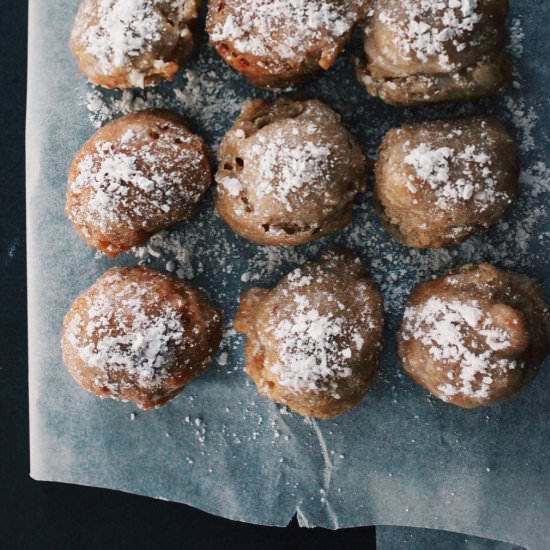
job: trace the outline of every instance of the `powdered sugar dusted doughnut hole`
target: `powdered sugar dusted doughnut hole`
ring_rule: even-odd
[[[383,329],[383,309],[381,296],[367,277],[360,260],[347,253],[327,252],[319,262],[309,262],[285,276],[272,290],[252,289],[242,294],[240,308],[234,321],[235,328],[246,336],[246,369],[261,393],[291,408],[301,414],[322,418],[334,417],[348,410],[361,400],[371,385],[377,370]]]
[[[179,116],[166,111],[144,111],[122,117],[106,125],[92,136],[74,159],[70,170],[67,199],[67,214],[77,230],[88,244],[112,256],[144,242],[150,235],[179,221],[188,219],[211,183],[211,169],[202,140],[188,130]]]
[[[366,61],[358,64],[358,78],[367,88],[370,94],[379,97],[390,104],[409,105],[420,103],[465,100],[495,93],[509,80],[511,73],[510,64],[503,54],[508,6],[508,0],[374,0],[369,10],[364,32],[364,46]]]
[[[438,279],[417,285],[408,302],[399,335],[399,353],[406,371],[420,384],[438,398],[466,409],[490,404],[517,394],[532,380],[550,349],[550,310],[540,289],[525,276],[500,271],[488,264],[464,266]]]
[[[76,299],[65,318],[62,346],[65,363],[70,373],[81,386],[97,395],[134,403],[144,409],[159,407],[182,391],[187,384],[206,370],[216,353],[222,336],[223,324],[220,313],[212,307],[203,293],[183,281],[167,276],[147,267],[111,268],[89,289]]]
[[[492,117],[477,117],[415,123],[387,132],[380,150],[376,168],[375,194],[386,226],[393,235],[407,245],[418,248],[438,248],[457,244],[475,234],[485,230],[501,218],[512,202],[518,190],[519,172],[519,157],[517,147],[503,126]]]
[[[79,63],[81,71],[93,82],[108,88],[141,88],[159,83],[164,80],[172,80],[193,48],[193,30],[201,0],[83,0],[77,15],[71,37],[71,48]]]
[[[282,245],[295,245],[316,239],[346,226],[351,222],[353,201],[356,195],[366,188],[366,160],[358,144],[342,125],[338,114],[318,100],[296,101],[281,99],[272,104],[262,100],[245,102],[240,116],[224,138],[219,150],[219,168],[215,178],[218,185],[216,204],[218,212],[237,234],[261,244]]]

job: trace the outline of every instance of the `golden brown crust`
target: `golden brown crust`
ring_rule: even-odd
[[[246,101],[241,114],[224,138],[219,150],[219,167],[216,176],[217,184],[216,207],[221,216],[236,233],[259,244],[292,246],[319,238],[351,223],[353,201],[356,195],[365,189],[367,167],[366,160],[358,144],[342,125],[338,114],[318,100],[295,101],[281,99],[272,104],[262,100]]]
[[[458,244],[469,237],[486,229],[500,219],[509,207],[518,191],[520,166],[518,148],[504,127],[493,117],[476,116],[464,118],[414,123],[388,131],[380,148],[376,168],[375,196],[385,224],[392,235],[408,246],[420,248],[438,248]]]
[[[186,385],[205,371],[215,355],[221,340],[223,326],[221,314],[213,308],[205,295],[185,282],[160,273],[148,267],[112,268],[97,280],[95,284],[76,299],[65,317],[62,350],[65,363],[73,378],[84,388],[97,395],[123,401],[130,401],[143,409],[157,408],[179,394]]]
[[[310,262],[295,270],[283,278],[273,290],[251,289],[241,295],[241,304],[234,321],[235,328],[245,335],[246,371],[255,382],[260,393],[289,407],[300,414],[325,419],[340,415],[359,403],[371,386],[377,372],[384,320],[382,299],[378,291],[366,276],[360,260],[347,253],[333,251],[325,254],[320,262]]]
[[[108,124],[95,133],[84,145],[75,158],[70,168],[66,208],[67,214],[82,238],[91,246],[113,256],[144,242],[150,235],[177,222],[191,217],[195,207],[208,188],[212,179],[210,165],[203,141],[188,130],[180,116],[166,111],[152,110],[127,115]]]
[[[209,4],[207,27],[211,41],[222,58],[237,71],[243,74],[256,86],[271,88],[283,88],[298,84],[319,71],[329,69],[348,42],[353,28],[365,11],[364,0],[256,0],[211,0]]]
[[[107,88],[140,88],[158,84],[164,80],[172,80],[193,49],[193,32],[201,0],[182,0],[178,2],[145,0],[83,0],[75,19],[70,42],[71,49],[78,61],[80,69],[92,82]]]
[[[424,5],[416,0],[374,0],[365,23],[365,60],[357,63],[357,76],[371,94],[393,105],[413,105],[430,102],[464,101],[496,93],[506,85],[511,76],[511,66],[503,51],[506,34],[507,0],[485,0],[465,6],[446,1],[431,5]]]
[[[413,106],[428,103],[462,102],[496,94],[502,90],[511,79],[512,71],[512,66],[509,60],[503,55],[495,60],[483,61],[452,74],[428,75],[423,74],[397,77],[373,78],[366,67],[365,63],[359,59],[356,64],[357,79],[367,88],[370,95],[379,98],[388,104],[396,106]]]
[[[437,279],[419,284],[410,296],[398,338],[399,353],[406,371],[421,385],[438,398],[464,408],[471,408],[488,405],[516,395],[534,378],[550,348],[550,311],[541,291],[534,282],[525,276],[500,271],[488,264],[462,266]]]

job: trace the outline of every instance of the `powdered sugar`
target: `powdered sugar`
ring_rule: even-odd
[[[94,127],[98,128],[107,122],[117,117],[146,109],[157,108],[165,108],[169,106],[169,103],[162,94],[152,91],[146,91],[143,96],[134,91],[128,90],[118,93],[113,94],[98,87],[92,87],[86,94],[85,100],[90,119]]]
[[[297,295],[294,299],[296,306],[296,313],[289,319],[283,319],[274,330],[274,334],[281,343],[279,354],[281,362],[272,366],[272,370],[277,376],[280,384],[296,391],[319,391],[327,386],[335,391],[338,379],[351,376],[352,370],[344,364],[347,357],[338,346],[337,339],[343,332],[343,319],[329,315],[322,315],[312,307],[307,299]]]
[[[210,39],[215,42],[228,41],[237,52],[262,57],[277,57],[282,60],[299,60],[305,56],[308,51],[315,47],[325,47],[328,43],[333,49],[338,39],[350,31],[357,20],[361,6],[361,0],[347,0],[342,2],[331,0],[245,0],[243,1],[226,1],[224,8],[226,15],[224,19],[215,23],[210,30]]]
[[[511,344],[509,333],[495,326],[490,316],[487,315],[476,301],[466,302],[455,300],[445,301],[437,297],[432,297],[419,306],[410,307],[405,310],[402,334],[404,340],[414,339],[422,343],[434,361],[449,366],[450,381],[438,388],[447,399],[457,394],[477,399],[483,399],[488,397],[494,378],[504,372],[518,368],[518,364],[514,361],[501,358],[495,353],[509,348]],[[455,364],[458,368],[456,373],[452,368]],[[483,339],[483,344],[479,343],[478,338]],[[475,331],[475,337],[470,333]]]
[[[309,194],[317,192],[324,193],[326,186],[332,185],[332,149],[328,143],[320,143],[306,140],[289,148],[285,128],[280,128],[269,137],[259,136],[257,144],[252,148],[253,158],[258,167],[257,184],[255,191],[259,196],[270,196],[282,204],[287,211],[291,212],[293,206],[289,199],[300,196],[303,201]]]
[[[504,103],[514,124],[520,132],[520,145],[521,149],[524,153],[531,151],[535,148],[535,141],[533,136],[533,132],[539,117],[533,107],[528,107],[523,99],[517,99],[511,96],[504,97]]]
[[[76,176],[70,183],[70,193],[81,198],[69,212],[75,222],[88,224],[92,223],[102,231],[112,231],[121,225],[136,228],[148,229],[153,220],[170,220],[172,214],[180,212],[182,204],[193,205],[202,195],[206,186],[199,181],[184,185],[191,173],[201,177],[199,166],[204,159],[197,150],[188,146],[194,138],[187,132],[172,127],[172,132],[160,132],[155,140],[148,137],[145,130],[131,125],[125,134],[120,136],[117,143],[99,140],[94,145],[92,152],[81,157],[75,168]],[[177,170],[172,169],[174,165],[178,166]]]
[[[66,330],[66,338],[88,369],[95,369],[103,373],[96,380],[97,385],[108,385],[111,377],[119,374],[121,380],[128,382],[130,378],[143,388],[154,388],[160,386],[169,373],[176,360],[177,347],[190,343],[185,335],[185,326],[180,314],[165,301],[161,300],[155,301],[155,291],[152,285],[146,283],[126,282],[120,273],[116,272],[105,275],[99,284],[104,291],[95,293],[88,301],[88,309],[84,312],[74,315]],[[154,302],[155,313],[153,316],[151,306]]]
[[[242,188],[240,181],[236,178],[228,176],[223,176],[225,177],[218,178],[218,182],[226,192],[227,192],[232,196],[237,197],[241,194]]]
[[[291,301],[275,311],[273,321],[267,330],[275,339],[278,360],[269,368],[276,375],[279,383],[295,392],[328,392],[334,399],[340,399],[338,389],[340,381],[352,375],[352,365],[363,348],[365,333],[374,327],[372,305],[366,286],[358,282],[353,287],[358,310],[351,315],[348,307],[338,300],[337,295],[318,287],[330,279],[321,264],[315,271],[296,269],[287,276],[286,281],[288,288],[281,292]],[[351,341],[351,347],[343,343]]]
[[[161,36],[162,21],[161,14],[153,8],[154,3],[147,0],[127,0],[123,2],[111,0],[100,0],[97,10],[99,24],[89,28],[83,37],[87,44],[87,52],[95,57],[105,71],[122,67],[129,62],[130,58],[140,54],[150,41],[158,41]]]
[[[165,261],[164,267],[167,272],[173,273],[180,278],[192,280],[195,275],[194,269],[191,260],[190,243],[182,242],[180,236],[177,232],[164,230],[152,236],[144,246],[136,247],[133,249],[133,253],[138,259],[153,258],[158,260],[162,259]]]
[[[207,137],[216,135],[217,140],[227,127],[226,125],[235,117],[239,110],[243,99],[235,92],[234,83],[238,76],[231,73],[227,74],[224,62],[216,57],[206,56],[199,60],[196,66],[185,71],[182,76],[182,84],[176,86],[173,92],[176,100],[176,107],[183,108],[185,114],[198,122]]]
[[[417,176],[429,184],[432,188],[436,188],[441,184],[448,182],[450,176],[449,163],[454,155],[455,151],[449,147],[431,148],[427,143],[423,143],[411,150],[405,158],[405,163],[414,167]]]
[[[319,243],[314,242],[300,249],[285,247],[276,247],[270,246],[256,247],[248,263],[248,278],[247,282],[255,282],[264,279],[273,279],[274,275],[281,273],[283,269],[302,264],[307,261],[308,258],[316,255],[323,246]]]
[[[510,37],[510,43],[509,47],[512,54],[518,60],[524,53],[524,43],[525,35],[522,24],[521,19],[515,17],[511,22],[509,31]]]
[[[238,77],[232,73],[226,74],[223,62],[216,56],[211,53],[199,58],[194,65],[179,74],[173,86],[165,89],[151,90],[126,90],[122,92],[111,92],[98,87],[91,87],[84,99],[92,125],[99,127],[116,117],[145,109],[162,108],[178,111],[187,119],[196,124],[204,137],[214,145],[220,140],[224,130],[239,111],[243,99],[234,89],[234,82]]]
[[[73,39],[78,38],[78,46],[84,48],[86,54],[94,58],[99,72],[110,75],[122,70],[128,72],[129,83],[137,87],[143,87],[148,72],[152,70],[161,71],[166,62],[162,57],[143,63],[143,55],[156,56],[159,43],[166,39],[167,32],[175,36],[177,40],[185,39],[190,40],[191,34],[187,25],[196,15],[194,1],[158,0],[99,0],[96,2],[87,4],[73,31]]]
[[[445,210],[457,203],[465,203],[474,198],[472,206],[482,213],[498,200],[502,199],[505,194],[497,191],[497,181],[494,174],[493,159],[481,148],[472,144],[464,143],[462,148],[458,149],[449,147],[434,147],[426,143],[422,143],[410,151],[403,161],[414,168],[417,177],[411,177],[407,185],[410,191],[415,194],[418,190],[419,180],[421,184],[427,184],[436,194],[436,207]],[[456,178],[457,166],[461,166],[460,177]]]
[[[455,68],[448,54],[448,47],[453,47],[460,52],[468,46],[464,41],[481,20],[478,0],[406,0],[398,3],[400,8],[384,8],[383,3],[376,13],[377,19],[383,24],[388,26],[394,34],[394,41],[403,57],[409,59],[415,58],[424,63],[436,59],[439,65],[446,69]],[[441,21],[441,26],[433,25],[433,21]]]

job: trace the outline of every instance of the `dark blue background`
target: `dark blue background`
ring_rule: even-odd
[[[198,550],[223,549],[332,549],[358,548],[368,550],[375,549],[375,529],[357,529],[334,532],[319,529],[311,530],[300,529],[294,523],[287,529],[265,528],[236,523],[220,519],[184,506],[104,490],[35,482],[29,478],[28,446],[25,256],[25,206],[24,133],[26,90],[26,76],[27,6],[24,0],[2,3],[0,10],[0,87],[2,94],[0,105],[0,395],[0,549],[5,550],[66,550],[105,549],[114,550],[152,548],[160,550],[164,548]]]

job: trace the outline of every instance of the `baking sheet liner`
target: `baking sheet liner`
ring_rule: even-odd
[[[191,127],[206,138],[213,151],[246,97],[271,95],[254,89],[219,60],[202,35],[198,52],[174,83],[136,95],[94,90],[79,73],[66,44],[79,0],[30,0],[28,132],[28,245],[31,477],[114,489],[185,503],[234,520],[284,527],[296,513],[301,525],[337,528],[380,524],[448,530],[514,543],[533,550],[547,550],[550,533],[550,369],[548,365],[521,398],[481,410],[464,411],[431,399],[402,372],[395,354],[394,333],[407,295],[414,283],[465,261],[485,259],[530,274],[550,291],[548,244],[550,199],[548,170],[549,134],[550,45],[547,31],[550,3],[512,1],[512,50],[516,65],[515,84],[504,96],[472,105],[395,110],[370,97],[354,80],[352,62],[344,56],[333,70],[300,92],[323,98],[342,113],[345,124],[356,134],[372,157],[386,130],[406,120],[468,112],[496,112],[515,133],[523,149],[523,191],[515,210],[487,234],[448,252],[413,252],[392,241],[379,226],[368,195],[357,201],[353,227],[312,245],[290,250],[262,248],[236,237],[213,213],[211,196],[202,203],[198,216],[116,262],[124,264],[147,262],[192,278],[231,318],[243,288],[273,284],[284,272],[336,242],[359,252],[385,294],[388,323],[384,356],[378,382],[359,407],[332,422],[304,419],[259,396],[242,369],[242,343],[228,324],[221,354],[209,372],[163,409],[143,414],[130,405],[99,399],[77,387],[63,367],[59,343],[63,316],[74,298],[114,263],[84,246],[64,215],[66,176],[71,159],[98,123],[121,112],[149,105],[170,106],[187,118]],[[418,537],[416,548],[431,548],[418,532],[380,529],[380,548],[399,548],[405,536]],[[442,547],[464,548],[453,534]]]

